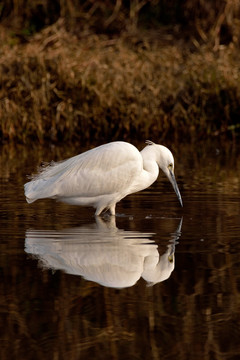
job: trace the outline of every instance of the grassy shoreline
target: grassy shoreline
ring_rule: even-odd
[[[186,142],[220,135],[234,137],[238,134],[240,125],[240,55],[238,49],[231,45],[221,45],[216,52],[207,44],[193,48],[180,40],[165,40],[156,32],[141,32],[131,36],[127,33],[111,38],[105,35],[88,34],[79,38],[65,29],[59,21],[31,37],[26,44],[11,44],[7,40],[0,50],[0,75],[1,79],[0,98],[0,143],[19,143],[28,144],[34,141],[40,143],[79,142],[97,139],[106,141],[120,139],[128,140],[133,138],[162,141],[166,138],[177,141],[182,139]]]

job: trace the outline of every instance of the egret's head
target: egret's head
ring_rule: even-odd
[[[174,159],[172,154],[170,150],[164,146],[160,145],[156,145],[158,146],[159,155],[157,161],[158,164],[162,171],[164,172],[171,183],[175,191],[181,206],[183,206],[181,195],[174,175]]]

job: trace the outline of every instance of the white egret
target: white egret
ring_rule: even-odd
[[[49,198],[59,200],[66,203],[85,206],[93,206],[96,210],[95,215],[99,215],[105,210],[109,210],[111,215],[115,215],[115,209],[116,203],[129,194],[140,191],[148,187],[157,179],[159,172],[159,168],[163,171],[171,183],[175,191],[181,206],[183,206],[181,197],[174,174],[174,159],[172,154],[169,149],[164,146],[156,144],[150,141],[146,141],[147,145],[140,153],[135,146],[127,142],[117,141],[100,146],[68,159],[60,162],[52,162],[47,166],[41,168],[38,174],[33,176],[31,181],[24,185],[26,199],[29,204],[38,199]]]

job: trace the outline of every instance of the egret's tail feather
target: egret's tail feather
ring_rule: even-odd
[[[24,190],[26,198],[26,200],[28,203],[32,203],[37,200],[39,199],[48,198],[54,197],[54,191],[53,186],[46,186],[46,182],[44,180],[40,179],[41,180],[33,180],[29,182],[27,182],[24,186]]]
[[[35,192],[33,188],[34,182],[35,181],[31,181],[25,184],[24,185],[24,192],[26,197],[26,201],[29,203],[33,203],[35,201],[39,198],[36,191]]]
[[[28,197],[26,197],[26,199],[27,203],[31,204],[32,203],[37,199],[32,199]]]

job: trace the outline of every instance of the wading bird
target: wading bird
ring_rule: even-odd
[[[156,144],[150,141],[146,141],[147,145],[140,153],[132,144],[126,142],[116,141],[100,146],[68,159],[60,162],[52,162],[47,166],[41,168],[38,174],[33,176],[31,181],[24,184],[26,200],[29,204],[38,199],[48,198],[55,199],[66,203],[85,206],[93,206],[96,210],[95,215],[99,215],[105,210],[109,210],[111,215],[115,215],[115,209],[116,203],[129,194],[140,191],[148,187],[157,179],[159,172],[159,168],[163,171],[171,183],[175,191],[181,206],[183,206],[181,197],[174,174],[174,159],[172,154],[169,149],[164,146]]]

